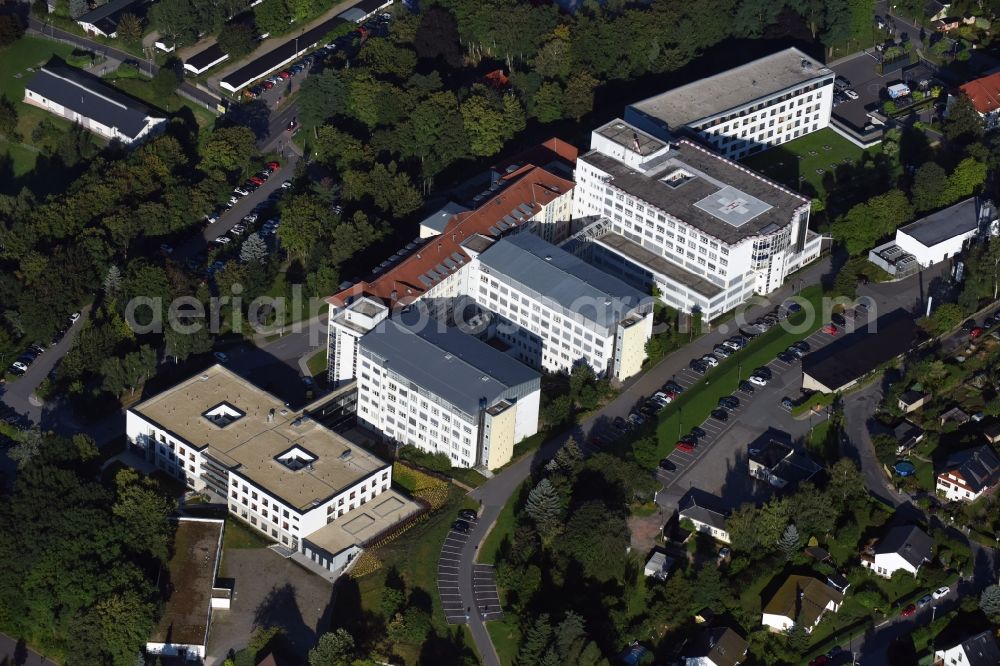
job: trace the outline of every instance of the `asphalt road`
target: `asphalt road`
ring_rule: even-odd
[[[4,664],[9,659],[11,664],[15,664],[18,666],[57,666],[56,663],[46,658],[28,647],[21,642],[14,639],[4,634],[0,634],[0,659]]]

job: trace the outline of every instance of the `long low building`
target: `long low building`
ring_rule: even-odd
[[[443,329],[437,320],[404,323],[405,314],[385,320],[358,340],[358,422],[393,442],[413,445],[430,452],[446,454],[454,466],[496,469],[511,461],[514,445],[537,432],[540,400],[540,374],[475,337],[451,328]]]
[[[268,75],[303,55],[311,48],[319,45],[323,39],[341,27],[362,23],[375,13],[390,6],[394,0],[362,0],[340,14],[288,40],[283,44],[225,76],[219,83],[220,87],[232,93],[236,93],[251,83]]]
[[[813,390],[825,393],[836,393],[852,387],[866,375],[899,357],[912,349],[918,338],[918,328],[912,316],[903,310],[898,309],[876,320],[872,323],[815,352],[809,354],[803,359],[802,366],[803,375],[802,390]]]
[[[167,120],[144,104],[119,92],[88,73],[69,67],[47,65],[38,70],[25,86],[24,102],[69,120],[110,141],[119,141],[126,145],[132,145],[166,129]]]
[[[117,37],[118,27],[122,17],[126,14],[131,14],[140,20],[144,19],[152,0],[111,0],[82,15],[76,21],[88,35],[109,38]]]
[[[129,443],[159,470],[191,488],[226,500],[230,514],[295,553],[300,553],[326,572],[341,572],[363,549],[365,539],[360,537],[348,543],[342,538],[329,539],[326,532],[365,534],[369,539],[418,509],[415,505],[391,492],[392,466],[349,442],[305,415],[290,411],[281,400],[255,386],[218,364],[126,411],[126,433]],[[317,544],[326,542],[339,544],[335,553]],[[392,500],[387,507],[383,495]]]
[[[188,72],[196,76],[229,59],[229,55],[222,50],[218,43],[215,43],[184,61],[184,69]]]

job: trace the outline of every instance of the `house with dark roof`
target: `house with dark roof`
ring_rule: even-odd
[[[984,445],[953,454],[947,461],[937,476],[936,491],[950,501],[961,501],[972,502],[994,487],[1000,480],[1000,458],[990,445]]]
[[[687,642],[682,651],[685,661],[685,666],[737,666],[746,658],[748,647],[747,641],[732,629],[724,626],[714,626],[703,631],[695,638]]]
[[[983,435],[989,443],[995,445],[1000,443],[1000,421],[994,421],[983,427]]]
[[[898,408],[905,414],[910,413],[924,406],[931,395],[915,390],[908,390],[900,395],[897,404]]]
[[[988,630],[969,637],[962,641],[949,647],[943,647],[935,650],[933,666],[995,666],[1000,663],[1000,647],[992,631]]]
[[[107,38],[116,38],[118,27],[121,18],[126,14],[132,14],[141,20],[145,17],[152,0],[111,0],[82,15],[77,19],[77,23],[81,26],[88,35],[99,36]]]
[[[923,439],[925,431],[908,419],[904,419],[902,422],[893,428],[892,433],[893,437],[897,440],[897,454],[901,454],[911,449]]]
[[[931,561],[933,557],[933,539],[919,527],[911,525],[894,526],[880,539],[873,540],[866,545],[860,555],[861,564],[878,575],[889,579],[896,571],[903,570],[915,576],[923,564]]]
[[[764,444],[750,449],[748,456],[748,471],[751,477],[764,481],[777,488],[782,488],[808,480],[817,474],[822,468],[804,453],[796,450],[791,446],[776,439],[769,439]]]
[[[852,387],[865,376],[909,351],[917,340],[918,328],[911,314],[901,309],[897,309],[858,329],[852,333],[846,334],[825,347],[807,355],[802,362],[802,389],[828,393],[836,393]]]
[[[88,73],[69,67],[48,65],[38,70],[25,86],[24,102],[69,120],[110,141],[118,141],[126,145],[133,145],[165,129],[168,120],[144,104],[119,92]]]
[[[811,633],[826,612],[837,612],[844,598],[843,594],[829,585],[811,576],[790,575],[764,607],[762,613],[762,624],[774,632],[785,632],[797,625],[801,626],[807,633]]]
[[[691,522],[696,531],[709,535],[715,539],[724,543],[730,543],[730,538],[727,528],[727,521],[729,512],[724,506],[720,498],[692,488],[678,503],[678,520],[682,521],[686,520]]]

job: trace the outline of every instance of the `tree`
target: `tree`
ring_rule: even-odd
[[[405,594],[403,590],[386,585],[381,591],[380,607],[383,617],[387,619],[393,618],[405,604]]]
[[[351,663],[355,650],[354,638],[344,628],[339,628],[334,632],[323,633],[316,646],[309,651],[308,656],[309,666],[347,666]]]
[[[951,330],[960,324],[964,316],[962,308],[958,305],[954,303],[942,303],[933,312],[929,318],[922,319],[919,323],[927,330],[934,335],[941,335]]]
[[[801,545],[801,541],[798,530],[794,524],[790,523],[785,529],[777,544],[779,549],[785,556],[786,560],[791,560],[793,556],[797,553]]]
[[[892,435],[884,433],[879,433],[872,436],[872,442],[877,458],[884,464],[891,464],[897,454],[898,442]]]
[[[958,95],[948,109],[942,128],[945,137],[950,141],[962,143],[967,143],[980,139],[984,133],[984,125],[983,120],[968,97],[964,94]]]
[[[115,265],[111,265],[106,274],[103,283],[103,289],[106,297],[112,298],[118,294],[122,287],[122,277],[120,269]]]
[[[405,80],[413,74],[416,67],[417,57],[411,49],[397,45],[387,39],[369,39],[363,46],[358,56],[360,62],[366,66],[376,75],[394,77],[400,81]]]
[[[119,526],[124,532],[123,540],[136,552],[147,552],[158,561],[164,562],[168,561],[173,537],[173,531],[169,518],[175,507],[172,501],[160,494],[155,481],[149,477],[140,477],[136,471],[131,469],[122,469],[116,474],[115,481],[117,498],[112,508],[112,512],[119,521]]]
[[[200,325],[192,332],[181,332],[172,325],[168,325],[164,331],[164,336],[166,348],[166,355],[173,357],[176,363],[183,362],[192,355],[203,354],[211,350],[213,345],[213,339],[207,327]]]
[[[914,180],[911,190],[913,207],[917,213],[934,209],[940,204],[947,185],[948,177],[943,168],[933,161],[923,164],[914,175]]]
[[[505,122],[502,112],[496,108],[495,103],[482,94],[475,94],[466,99],[461,106],[461,112],[465,132],[469,138],[469,148],[473,155],[480,156],[491,156],[499,152],[502,147],[506,133]]]
[[[829,480],[826,490],[827,494],[832,498],[834,504],[841,512],[854,505],[867,495],[863,477],[856,463],[848,458],[839,458],[831,467],[829,471]]]
[[[979,605],[980,609],[989,617],[995,621],[1000,615],[1000,588],[996,585],[988,585],[983,591],[980,596]]]
[[[966,198],[978,191],[987,178],[987,164],[970,157],[962,160],[952,171],[948,177],[946,189],[942,193],[942,204],[950,204]]]
[[[317,194],[302,194],[294,196],[283,209],[282,223],[279,227],[277,233],[282,246],[290,257],[303,259],[309,256],[317,245],[321,244],[328,236],[333,226],[333,216],[328,207]]]
[[[233,62],[251,53],[257,44],[253,29],[244,22],[233,22],[225,25],[217,37],[217,43],[224,53],[227,53]],[[273,0],[279,4],[281,0]]]
[[[101,365],[101,373],[103,377],[102,389],[119,396],[127,387],[133,395],[136,388],[155,372],[156,364],[156,353],[151,347],[144,345],[138,350],[127,354],[120,358],[114,357],[106,358]]]
[[[584,575],[600,580],[619,578],[624,574],[627,547],[629,543],[630,533],[624,518],[620,513],[612,511],[600,501],[589,501],[580,505],[569,518],[562,537],[556,546],[572,560],[578,562],[582,567]]]
[[[874,247],[880,240],[894,232],[896,228],[913,217],[912,207],[902,191],[895,189],[852,207],[845,216],[835,221],[831,229],[833,237],[845,246],[850,255],[859,255]]]
[[[23,36],[24,32],[24,28],[18,18],[15,14],[4,14],[0,16],[0,48],[7,46],[15,42]]]
[[[525,513],[535,521],[539,532],[544,537],[551,537],[558,524],[562,510],[560,497],[548,478],[543,478],[529,493],[524,509]]]
[[[259,4],[253,8],[255,24],[259,32],[263,33],[282,34],[288,30],[292,16],[284,0],[271,0]]]
[[[207,170],[216,169],[229,173],[236,172],[242,174],[246,172],[257,153],[256,141],[253,132],[248,128],[243,126],[222,127],[212,132],[206,140],[201,152],[202,158],[202,168]]]
[[[574,438],[570,437],[556,453],[553,458],[554,468],[565,474],[571,474],[583,459],[583,455]]]
[[[555,82],[544,82],[534,95],[532,101],[532,114],[541,122],[546,123],[555,121],[563,117],[562,103],[563,95],[563,91],[560,85]]]
[[[418,56],[422,59],[434,60],[440,58],[449,68],[456,69],[461,66],[463,51],[460,41],[457,22],[453,14],[445,8],[439,5],[433,5],[421,14],[420,24],[416,33],[413,44]]]
[[[117,37],[126,42],[135,43],[142,39],[143,31],[142,21],[134,13],[126,12],[121,15],[118,22],[117,31]]]
[[[0,97],[0,136],[8,137],[12,141],[20,141],[21,137],[17,129],[19,119],[19,115],[16,107],[5,94]]]
[[[585,71],[578,71],[568,79],[563,98],[563,109],[566,117],[578,121],[585,115],[591,112],[593,108],[594,93],[600,82],[595,78]]]
[[[565,422],[570,418],[572,409],[572,402],[569,396],[563,395],[559,395],[551,400],[542,407],[541,413],[542,419],[546,425],[550,427],[557,426]]]
[[[169,66],[165,66],[160,68],[153,77],[151,84],[154,92],[158,97],[163,98],[173,94],[180,85],[180,80],[175,70]]]
[[[267,259],[269,253],[266,242],[262,238],[259,233],[253,233],[247,237],[241,246],[239,255],[242,262],[248,264],[257,264],[264,263]]]
[[[548,613],[543,613],[531,624],[522,642],[515,661],[516,666],[534,666],[539,662],[547,648],[552,634],[552,630]]]

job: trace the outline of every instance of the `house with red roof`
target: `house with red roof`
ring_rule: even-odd
[[[996,127],[1000,118],[1000,71],[968,82],[959,87],[961,91],[970,100],[974,107],[983,119],[987,129]]]

